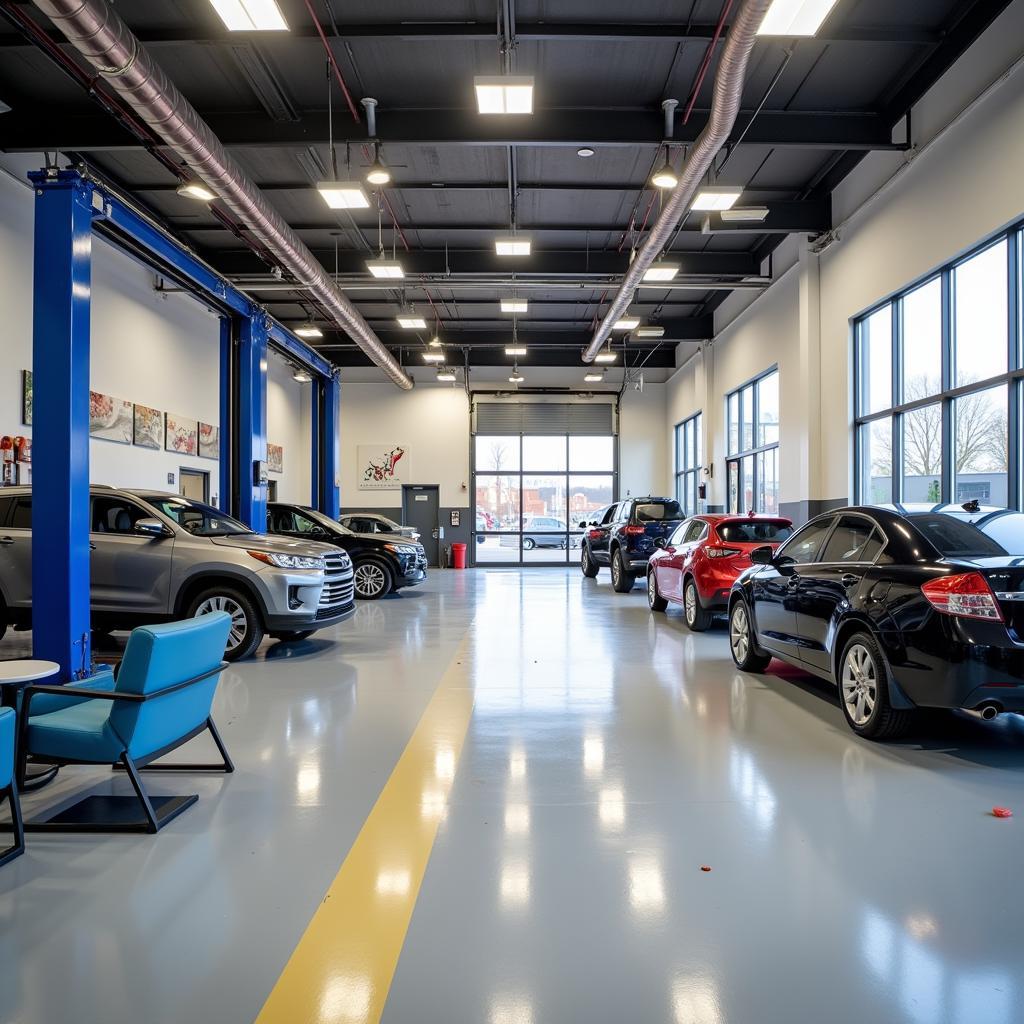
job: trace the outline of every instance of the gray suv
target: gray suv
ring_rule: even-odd
[[[91,599],[93,629],[102,632],[226,610],[233,619],[225,658],[236,661],[252,654],[267,633],[279,640],[297,640],[351,617],[355,611],[353,567],[348,554],[329,544],[256,534],[240,522],[207,505],[174,494],[93,486],[90,495]],[[0,638],[9,624],[22,629],[31,628],[31,489],[17,486],[0,490]]]

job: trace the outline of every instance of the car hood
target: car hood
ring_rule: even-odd
[[[313,541],[299,540],[286,537],[261,534],[243,534],[245,535],[215,537],[210,539],[215,545],[237,549],[262,551],[303,556],[322,557],[335,551],[334,545]]]
[[[388,534],[360,535],[366,537],[372,536],[373,539],[385,543],[389,543],[411,545],[418,545],[419,541],[413,541],[412,538],[406,535],[392,533]]]

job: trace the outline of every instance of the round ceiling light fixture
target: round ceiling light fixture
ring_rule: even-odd
[[[582,147],[577,150],[577,155],[582,158],[589,158],[595,155],[595,151],[593,148],[587,147]]]
[[[675,188],[678,184],[678,177],[671,164],[666,153],[666,158],[664,163],[661,168],[654,173],[651,178],[651,183],[661,189],[670,189]]]

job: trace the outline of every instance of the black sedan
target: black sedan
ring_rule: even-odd
[[[970,502],[961,506],[911,505],[854,507],[823,514],[810,521],[777,550],[765,546],[750,553],[755,565],[736,580],[729,601],[729,637],[733,660],[744,671],[761,672],[775,656],[835,683],[849,727],[862,736],[879,739],[896,737],[907,729],[917,708],[957,708],[988,720],[1003,712],[1024,712],[1024,514]]]
[[[427,562],[423,546],[401,535],[378,534],[357,534],[320,512],[304,506],[273,502],[268,504],[268,533],[335,544],[347,551],[354,565],[356,598],[374,600],[401,589],[423,583],[427,577]]]

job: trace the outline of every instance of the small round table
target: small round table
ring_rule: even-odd
[[[60,671],[59,663],[43,660],[19,659],[21,660],[0,661],[0,706],[13,708],[17,710],[20,692],[33,682],[50,678]],[[26,777],[22,789],[29,790],[38,788],[52,780],[58,774],[58,766],[51,766],[43,771]],[[20,728],[17,735],[20,739]]]

